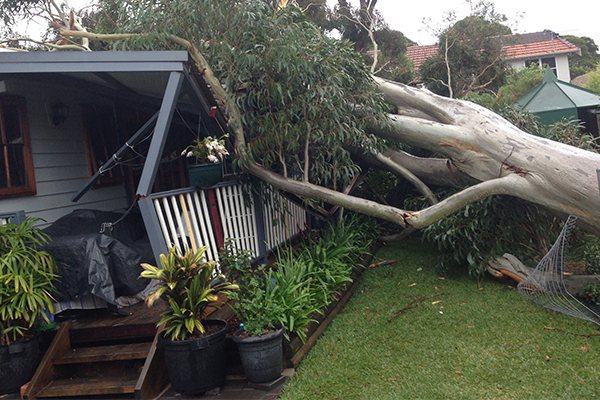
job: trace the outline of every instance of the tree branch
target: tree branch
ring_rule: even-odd
[[[407,225],[419,229],[423,228],[453,213],[462,208],[466,205],[492,195],[498,195],[502,194],[520,197],[528,190],[532,189],[525,179],[516,174],[510,174],[502,178],[489,180],[467,188],[462,191],[447,198],[434,205],[420,211],[412,212],[406,212],[405,217],[405,221]]]
[[[418,189],[421,194],[426,198],[431,205],[438,203],[438,200],[428,186],[423,183],[420,179],[407,169],[391,160],[390,158],[385,156],[379,152],[373,150],[372,153],[376,158],[379,161],[390,169],[394,174],[403,178],[410,182],[414,186]]]

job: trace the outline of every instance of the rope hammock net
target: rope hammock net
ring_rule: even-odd
[[[569,237],[575,225],[576,217],[570,216],[564,226],[558,238],[550,250],[543,258],[530,276],[518,284],[518,289],[521,294],[528,299],[540,305],[565,314],[578,318],[590,321],[596,324],[600,325],[600,311],[591,309],[568,292],[564,279],[565,263],[569,239]]]

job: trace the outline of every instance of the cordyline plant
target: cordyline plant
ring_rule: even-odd
[[[43,321],[49,324],[50,320],[45,310],[53,314],[53,298],[51,294],[55,289],[53,282],[57,277],[55,273],[57,269],[56,263],[50,254],[39,248],[49,242],[50,238],[42,231],[34,226],[40,219],[34,218],[28,218],[19,225],[11,223],[0,226],[0,344],[9,344],[13,341],[25,338],[31,334],[31,329],[36,321]]]
[[[143,263],[143,270],[140,277],[158,280],[159,288],[152,292],[145,301],[150,308],[159,299],[165,300],[169,304],[169,309],[162,313],[162,318],[156,325],[166,324],[165,335],[174,340],[182,340],[202,336],[206,331],[201,321],[206,317],[206,308],[210,306],[217,307],[218,293],[228,294],[233,290],[237,290],[238,286],[227,281],[224,275],[212,276],[216,265],[215,261],[204,261],[204,257],[207,247],[200,248],[196,251],[188,251],[180,256],[177,252],[176,247],[172,247],[167,255],[161,254],[160,259],[162,268]]]

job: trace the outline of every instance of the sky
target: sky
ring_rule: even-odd
[[[600,46],[600,3],[596,0],[572,0],[561,2],[557,1],[553,2],[537,0],[503,0],[493,2],[497,12],[503,14],[508,18],[507,25],[512,28],[513,33],[529,33],[542,31],[546,29],[553,31],[561,35],[587,36],[593,39],[596,44]],[[380,10],[385,20],[391,29],[402,31],[405,36],[421,45],[435,44],[436,40],[435,36],[430,33],[423,23],[423,18],[431,18],[433,28],[442,27],[443,16],[449,11],[455,11],[459,20],[469,15],[470,7],[465,0],[428,0],[422,1],[378,0],[375,8]],[[353,4],[358,5],[358,0],[351,0]]]

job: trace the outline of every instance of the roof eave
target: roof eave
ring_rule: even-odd
[[[545,57],[559,55],[574,53],[576,53],[581,54],[579,48],[560,52],[542,53],[530,54],[522,56],[512,57],[506,56],[507,61],[508,60],[514,60],[527,59],[539,57]]]
[[[184,71],[189,57],[187,51],[109,51],[105,52],[51,52],[3,53],[0,59],[0,73],[28,73],[53,72],[57,73],[92,72],[132,72],[155,71]]]

